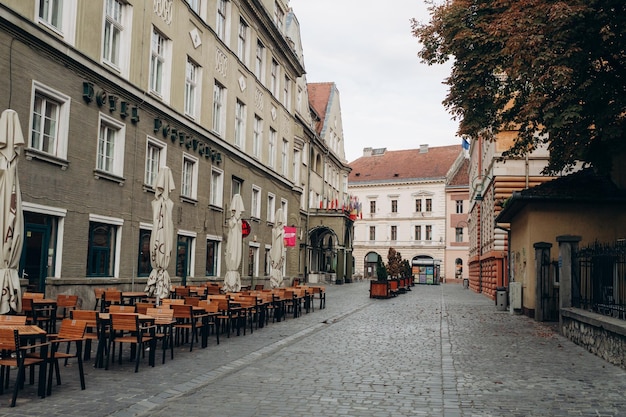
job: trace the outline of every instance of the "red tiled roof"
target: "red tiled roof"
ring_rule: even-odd
[[[320,121],[316,128],[318,134],[320,134],[325,121],[326,111],[330,97],[330,94],[334,84],[333,82],[327,82],[323,83],[308,83],[307,86],[309,101],[311,105],[320,117]]]
[[[423,153],[418,149],[391,151],[387,151],[380,155],[364,156],[355,160],[349,164],[352,170],[349,176],[349,183],[380,181],[394,181],[406,179],[444,178],[458,156],[462,150],[461,145],[448,146],[428,148],[428,151]]]
[[[462,163],[457,170],[448,184],[450,186],[469,186],[469,159],[465,158]]]

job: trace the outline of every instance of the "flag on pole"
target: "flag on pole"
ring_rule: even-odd
[[[469,140],[465,138],[462,138],[462,148],[464,152],[465,158],[469,158],[469,154],[470,144]]]

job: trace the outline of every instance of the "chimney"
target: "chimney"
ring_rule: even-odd
[[[421,144],[420,147],[420,153],[427,153],[428,151],[428,144]]]
[[[363,148],[363,157],[370,157],[372,154],[372,148],[370,147],[365,147],[367,148]]]

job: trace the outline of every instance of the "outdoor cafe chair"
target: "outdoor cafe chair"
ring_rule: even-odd
[[[154,302],[136,302],[134,305],[136,309],[136,312],[140,314],[145,314],[147,313],[147,309],[156,307]]]
[[[209,328],[212,328],[214,333],[216,336],[216,342],[219,346],[219,323],[218,316],[220,315],[219,306],[217,302],[212,302],[209,300],[201,300],[197,306],[200,307],[205,311],[206,315],[205,319],[207,323],[207,331],[206,336],[208,337]]]
[[[69,312],[77,308],[78,304],[78,295],[62,294],[58,294],[56,299],[57,303],[57,320],[61,320],[69,317]]]
[[[185,304],[181,305],[177,304],[173,304],[170,306],[173,311],[173,316],[176,321],[174,328],[176,332],[176,339],[179,344],[189,341],[190,345],[190,352],[193,349],[194,337],[197,342],[199,338],[198,331],[206,332],[208,326],[204,320],[203,315],[207,313],[194,313],[193,306]],[[203,333],[203,342],[205,339],[205,333]]]
[[[131,345],[131,360],[135,358],[135,372],[138,372],[141,358],[145,350],[146,344],[150,344],[149,357],[149,365],[154,367],[155,342],[156,340],[154,336],[156,327],[153,325],[144,325],[140,322],[138,314],[116,313],[110,313],[111,330],[110,331],[108,355],[107,354],[105,369],[109,368],[110,357],[115,357],[115,345],[119,344],[119,364],[122,365],[122,350],[123,344],[127,344]]]
[[[115,304],[109,306],[108,311],[110,313],[136,313],[136,306],[134,305],[119,305]]]
[[[84,349],[83,360],[90,360],[91,356],[92,341],[96,344],[99,342],[100,338],[98,323],[98,316],[99,312],[94,310],[77,310],[79,309],[70,311],[70,318],[77,320],[81,320],[86,322],[86,329],[84,335],[85,342]]]
[[[109,311],[109,307],[112,305],[122,305],[122,292],[119,290],[106,289],[102,297],[101,304],[101,312],[105,312]]]
[[[17,374],[10,406],[15,407],[18,391],[24,387],[25,375],[26,368],[33,368],[39,365],[38,395],[43,399],[46,394],[46,368],[49,345],[49,343],[45,343],[31,344],[22,346],[18,329],[7,327],[0,327],[0,394],[4,394],[4,388],[9,386],[9,371],[13,368],[17,368]],[[38,353],[39,357],[28,357],[27,352]]]
[[[85,379],[83,365],[83,344],[87,321],[66,318],[62,320],[58,334],[48,335],[49,341],[51,345],[50,360],[50,367],[48,377],[48,388],[47,395],[51,395],[52,376],[53,368],[55,373],[57,385],[61,385],[59,359],[64,359],[66,367],[68,359],[76,358],[77,360],[80,380],[81,390],[85,390]],[[60,352],[59,349],[62,344],[66,344],[66,352]],[[74,353],[70,352],[72,343],[74,343],[76,348]]]
[[[162,341],[162,351],[163,349],[162,363],[165,363],[166,351],[170,348],[170,354],[172,361],[174,358],[174,342],[173,337],[175,320],[174,317],[174,310],[169,308],[161,308],[151,307],[147,309],[146,314],[155,318],[155,325],[156,327],[155,338]]]

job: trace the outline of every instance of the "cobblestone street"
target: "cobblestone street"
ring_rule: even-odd
[[[64,370],[64,385],[54,388],[51,398],[38,399],[30,385],[19,395],[17,408],[6,409],[7,393],[0,414],[15,416],[201,416],[464,416],[620,416],[626,414],[626,371],[607,363],[555,333],[554,326],[540,324],[528,318],[497,310],[493,302],[458,285],[416,286],[410,292],[388,300],[369,299],[367,281],[339,286],[327,286],[327,308],[257,330],[252,334],[222,339],[218,346],[212,338],[208,348],[188,352],[187,345],[176,349],[175,359],[151,368],[144,362],[136,375],[131,364],[115,365],[108,371],[87,367],[87,390],[81,391],[71,370]]]

